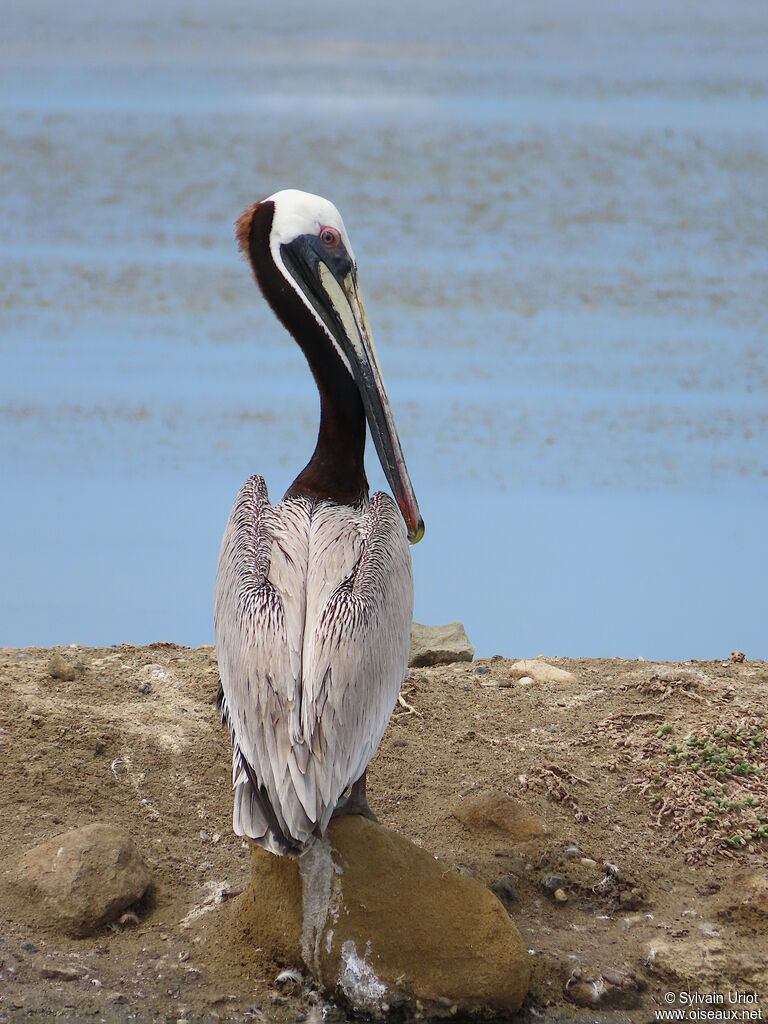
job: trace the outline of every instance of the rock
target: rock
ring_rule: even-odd
[[[327,835],[299,859],[279,858],[253,847],[251,884],[239,906],[239,934],[251,937],[254,957],[269,951],[275,963],[305,967],[327,994],[340,998],[356,1011],[382,1016],[388,1007],[412,1005],[431,1013],[439,1007],[441,997],[457,1007],[457,1014],[486,1010],[509,1013],[516,1011],[527,991],[531,968],[529,955],[501,903],[487,888],[451,869],[408,840],[360,816],[332,819]],[[245,956],[248,952],[241,948],[232,955]]]
[[[48,664],[48,673],[52,678],[64,681],[72,681],[78,678],[80,673],[78,669],[67,662],[62,655],[57,653],[52,656]]]
[[[46,979],[68,981],[74,981],[79,980],[82,976],[82,971],[76,968],[68,967],[64,968],[60,967],[42,967],[40,971],[41,976]]]
[[[519,897],[515,883],[517,879],[511,875],[506,875],[499,879],[490,886],[491,890],[505,905],[517,901]]]
[[[646,963],[647,970],[671,990],[701,991],[703,987],[718,990],[724,978],[739,979],[740,985],[757,991],[768,990],[768,967],[763,951],[753,954],[739,944],[733,944],[713,930],[710,924],[703,922],[693,935],[686,936],[664,937],[658,935],[648,947]]]
[[[632,971],[626,974],[610,969],[585,978],[581,968],[576,967],[565,985],[565,993],[570,1000],[583,1007],[606,1009],[613,1008],[623,1008],[628,1009],[637,1006],[640,993],[647,987],[645,981],[636,977]]]
[[[460,662],[471,662],[474,656],[475,649],[468,638],[462,623],[458,622],[437,626],[428,626],[414,622],[412,626],[411,643],[408,663],[411,668]]]
[[[544,873],[540,879],[540,887],[546,892],[552,895],[559,889],[561,890],[568,884],[568,880],[562,875],[550,873]]]
[[[537,658],[537,659],[517,661],[511,665],[510,670],[513,676],[517,676],[520,681],[524,678],[529,678],[539,683],[568,685],[576,683],[576,678],[572,673]]]
[[[747,926],[759,932],[768,932],[768,878],[764,871],[743,870],[734,875],[713,902],[713,908],[718,916],[742,926]]]
[[[122,829],[106,824],[92,824],[55,837],[31,849],[24,855],[16,872],[20,895],[40,909],[39,917],[46,916],[46,923],[74,937],[88,936],[120,916],[125,909],[140,900],[151,884],[151,875],[127,833]]]
[[[488,793],[472,794],[463,797],[454,808],[452,814],[468,828],[479,831],[499,833],[518,843],[546,835],[546,830],[541,819],[529,812],[525,807],[504,794],[494,791]]]

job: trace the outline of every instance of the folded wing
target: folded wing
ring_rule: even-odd
[[[244,485],[233,507],[220,554],[216,596],[216,642],[222,686],[221,707],[233,737],[234,828],[276,853],[299,853],[325,830],[341,793],[359,778],[379,744],[393,708],[406,666],[413,606],[413,586],[410,556],[400,513],[389,495],[377,493],[363,509],[300,497],[286,498],[273,510],[262,477],[253,477]]]

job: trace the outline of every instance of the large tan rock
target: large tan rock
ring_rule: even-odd
[[[19,893],[30,903],[39,906],[39,916],[46,924],[75,937],[90,935],[119,916],[125,909],[140,900],[151,884],[151,875],[127,832],[112,825],[96,823],[59,835],[29,850],[22,859],[16,872]]]
[[[410,667],[421,667],[462,662],[472,662],[476,648],[469,642],[463,623],[455,622],[444,625],[431,626],[413,622],[412,627],[411,642],[408,663]]]
[[[241,904],[241,932],[254,937],[263,954],[268,943],[273,945],[275,962],[298,964],[297,955],[325,991],[343,999],[354,1009],[381,1016],[391,1008],[420,1004],[426,1011],[455,1006],[458,1012],[490,1010],[513,1013],[521,1004],[530,982],[530,959],[518,933],[498,899],[481,884],[458,873],[406,839],[359,816],[333,820],[326,836],[298,860],[277,858],[254,847],[251,885]]]

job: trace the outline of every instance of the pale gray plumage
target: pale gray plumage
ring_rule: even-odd
[[[405,529],[398,507],[387,494],[377,493],[357,508],[299,495],[286,497],[273,509],[262,477],[253,476],[237,496],[224,536],[219,559],[215,606],[217,652],[223,692],[222,709],[233,737],[234,830],[276,853],[300,853],[324,832],[342,793],[362,775],[388,724],[406,668],[413,608],[412,567]]]

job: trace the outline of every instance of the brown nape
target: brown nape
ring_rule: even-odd
[[[241,214],[236,223],[236,234],[239,250],[250,260],[249,242],[252,218],[257,208],[260,204],[255,203]]]
[[[363,403],[357,386],[342,362],[324,330],[299,296],[295,288],[276,265],[269,245],[274,213],[274,201],[263,201],[247,209],[237,221],[237,238],[241,249],[248,257],[260,290],[278,318],[303,350],[318,387],[321,405],[320,427],[316,447],[311,460],[286,492],[291,495],[303,494],[316,499],[330,499],[346,505],[356,505],[368,495],[368,484],[364,467],[366,424]]]

